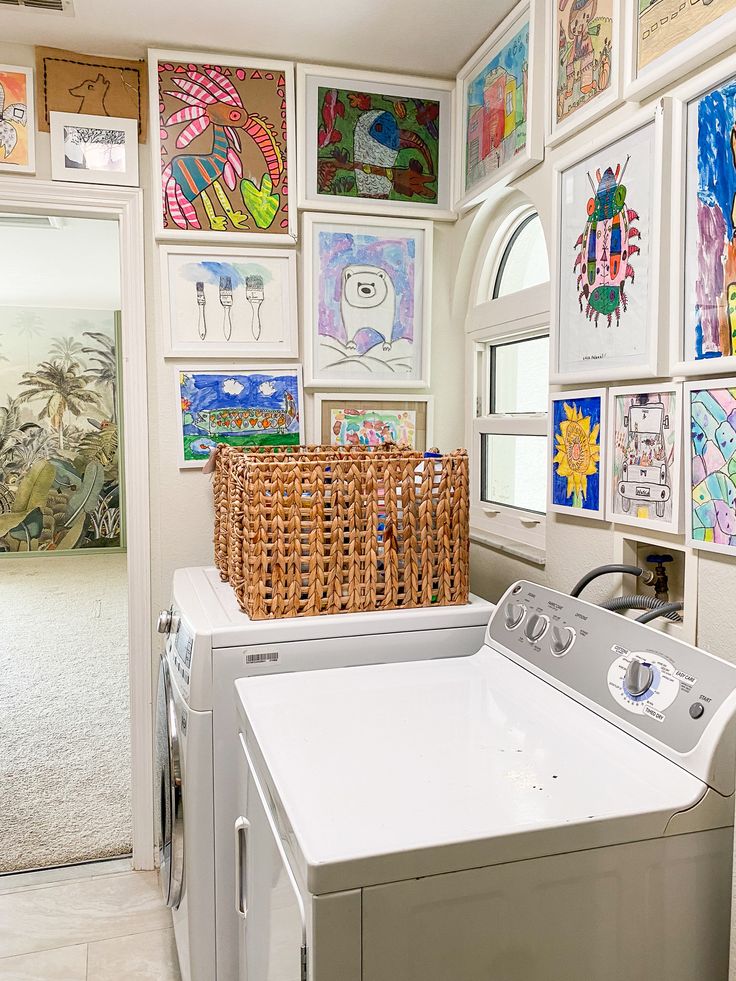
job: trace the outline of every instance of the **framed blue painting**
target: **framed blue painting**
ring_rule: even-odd
[[[583,391],[554,393],[550,401],[549,490],[548,510],[560,513],[600,519],[605,518],[605,433],[606,389],[592,389]]]

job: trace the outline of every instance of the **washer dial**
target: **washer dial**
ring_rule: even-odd
[[[607,676],[609,690],[614,700],[634,714],[647,715],[660,721],[664,720],[664,713],[674,701],[679,692],[679,682],[672,664],[667,660],[659,655],[648,652],[628,652],[619,655],[612,663]]]

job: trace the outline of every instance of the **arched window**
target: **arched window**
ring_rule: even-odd
[[[548,282],[550,277],[546,245],[539,215],[533,211],[524,217],[515,225],[501,254],[494,279],[491,299],[497,299]]]

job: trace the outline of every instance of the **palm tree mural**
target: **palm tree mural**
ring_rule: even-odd
[[[40,363],[34,371],[24,373],[19,386],[25,386],[25,390],[17,397],[19,401],[45,400],[45,404],[38,415],[39,419],[48,418],[53,428],[57,431],[60,451],[64,449],[64,418],[67,412],[77,417],[87,410],[100,405],[99,395],[88,386],[94,380],[75,363],[65,366],[59,361],[47,361]]]
[[[116,349],[114,340],[106,334],[92,331],[84,331],[84,336],[89,337],[96,343],[96,347],[83,347],[81,352],[87,355],[91,364],[87,370],[87,375],[102,387],[109,387],[112,393],[112,421],[117,423],[117,368]]]
[[[38,314],[32,310],[22,310],[17,315],[13,326],[18,335],[24,338],[26,342],[26,349],[27,363],[30,367],[31,361],[31,354],[30,350],[32,340],[40,336],[46,331],[43,322]]]
[[[66,367],[72,363],[78,361],[78,357],[83,351],[83,344],[71,336],[55,338],[49,348],[49,354],[52,360],[58,360]]]
[[[23,450],[27,442],[42,430],[37,423],[22,421],[20,399],[8,398],[6,406],[0,407],[0,485],[8,484],[10,478],[16,475],[22,467],[23,459]],[[0,500],[0,511],[9,509]]]

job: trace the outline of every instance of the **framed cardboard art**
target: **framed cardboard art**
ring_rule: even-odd
[[[30,68],[18,66],[0,65],[0,171],[12,173],[35,173],[35,122],[33,72]]]
[[[548,511],[576,516],[603,520],[605,516],[606,438],[605,422],[607,390],[601,389],[554,393],[550,400],[549,420],[550,424],[548,496]]]
[[[313,396],[313,422],[312,435],[315,442],[336,445],[379,445],[388,442],[425,452],[432,445],[433,396],[416,396],[406,399],[390,395],[371,394],[351,397],[345,393],[320,394]]]

